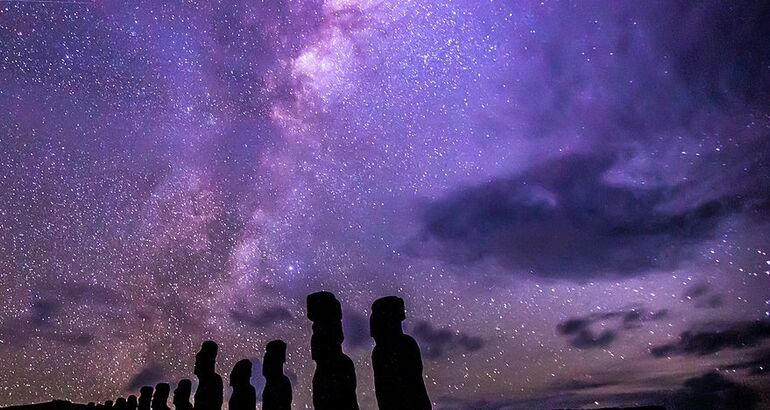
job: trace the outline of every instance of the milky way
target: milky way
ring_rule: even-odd
[[[405,327],[422,345],[427,389],[437,408],[456,409],[698,403],[703,384],[716,379],[730,392],[754,391],[767,402],[770,332],[770,7],[767,2],[539,2],[512,0],[330,0],[116,1],[0,1],[0,406],[62,398],[85,402],[123,397],[142,385],[191,377],[195,351],[206,338],[220,343],[218,372],[226,376],[240,358],[255,361],[253,383],[261,390],[260,360],[269,339],[286,339],[296,408],[310,407],[310,324],[303,309],[306,294],[323,289],[335,292],[344,305],[345,348],[356,364],[361,408],[375,408],[368,317],[372,300],[392,293],[404,297],[409,312]]]

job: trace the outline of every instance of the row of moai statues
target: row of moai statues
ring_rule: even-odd
[[[370,320],[370,333],[375,341],[372,358],[376,399],[380,410],[424,410],[433,408],[424,385],[422,360],[419,347],[415,340],[403,332],[402,323],[405,319],[404,299],[388,295],[373,302]],[[317,410],[358,410],[355,367],[351,359],[343,352],[342,345],[344,340],[341,304],[332,293],[323,291],[307,296],[307,317],[312,322],[311,357],[316,366],[312,381],[313,406]],[[223,383],[215,368],[218,345],[212,341],[205,341],[196,355],[194,373],[199,380],[193,403],[189,402],[193,383],[188,379],[182,379],[174,390],[173,403],[176,410],[221,410],[223,402]],[[283,369],[286,358],[287,344],[279,339],[267,343],[263,360],[262,373],[266,381],[262,396],[262,410],[289,410],[292,402],[292,386]],[[166,383],[158,383],[154,389],[150,386],[141,387],[138,399],[134,395],[96,406],[100,410],[170,410],[167,403],[171,387]],[[228,405],[230,410],[255,410],[257,401],[256,389],[251,385],[252,363],[245,359],[236,363],[230,375],[231,396]]]
[[[175,410],[221,410],[223,403],[223,384],[221,376],[215,370],[218,345],[213,341],[204,341],[196,356],[194,372],[199,382],[194,395],[194,404],[189,400],[192,393],[192,382],[188,379],[180,380],[173,392],[173,403]],[[268,343],[264,354],[262,371],[266,381],[262,396],[262,410],[287,410],[291,408],[292,392],[289,378],[283,374],[283,367],[286,360],[286,343],[280,340],[275,340]],[[147,386],[140,387],[139,396],[131,395],[126,398],[121,397],[114,401],[108,400],[101,404],[88,403],[97,410],[169,410],[168,401],[171,386],[167,383],[158,383],[155,387]],[[229,410],[255,410],[257,401],[256,389],[251,385],[252,365],[251,360],[243,359],[236,363],[230,375],[229,385],[233,388],[228,404]]]

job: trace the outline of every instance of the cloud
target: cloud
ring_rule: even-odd
[[[606,176],[616,162],[610,156],[574,154],[541,164],[520,175],[497,179],[481,185],[467,187],[427,205],[421,215],[422,233],[412,245],[419,255],[436,257],[460,264],[470,264],[490,258],[514,274],[527,272],[541,277],[582,281],[600,277],[627,277],[658,269],[673,269],[694,256],[693,246],[711,238],[720,222],[741,209],[742,203],[729,196],[674,205],[671,199],[681,192],[678,186],[639,187],[610,182]]]
[[[138,373],[133,376],[125,387],[125,391],[134,391],[146,385],[154,386],[154,385],[162,380],[164,376],[164,372],[163,368],[157,365],[148,365],[140,370]]]
[[[293,316],[289,310],[285,308],[276,306],[277,307],[270,307],[256,314],[252,314],[242,310],[230,310],[230,317],[236,322],[247,325],[252,327],[261,328],[267,327],[281,321],[285,321],[293,319]]]
[[[451,353],[457,351],[464,353],[469,353],[479,350],[485,345],[485,341],[479,337],[453,331],[447,328],[434,328],[428,321],[418,321],[413,328],[413,335],[419,342],[423,355],[429,359],[434,359],[447,356]]]
[[[555,391],[561,392],[566,391],[578,391],[594,389],[613,386],[620,383],[617,381],[601,380],[603,381],[591,380],[589,381],[573,379],[568,379],[566,380],[558,380],[550,384],[550,388]]]
[[[760,401],[759,394],[751,388],[733,381],[716,372],[712,372],[699,377],[695,377],[685,381],[683,387],[675,393],[672,401],[674,409],[697,409],[701,410],[720,409],[735,409],[750,410],[755,409]]]
[[[61,304],[53,300],[39,299],[32,304],[29,320],[30,324],[35,327],[38,328],[46,326],[50,324],[50,320],[61,308]]]
[[[754,352],[753,358],[732,364],[724,367],[727,370],[737,370],[748,369],[750,375],[764,375],[770,373],[770,350],[763,350],[765,351]]]
[[[703,282],[694,285],[686,289],[682,296],[683,299],[694,302],[695,306],[699,308],[717,308],[722,306],[724,302],[722,295],[713,290],[710,284]]]
[[[737,322],[722,328],[697,330],[689,330],[682,333],[678,341],[672,343],[656,346],[650,350],[653,356],[660,358],[674,356],[702,356],[718,352],[727,349],[742,349],[755,346],[766,339],[770,339],[770,320],[749,321]]]
[[[93,333],[87,329],[78,327],[69,327],[58,324],[54,318],[62,313],[66,313],[64,305],[60,302],[52,298],[41,298],[31,303],[26,313],[19,317],[12,317],[0,323],[0,341],[5,341],[15,346],[23,345],[36,338],[42,339],[57,343],[61,343],[79,346],[85,346],[91,343],[95,337]]]
[[[558,324],[556,328],[557,332],[567,338],[571,346],[580,349],[605,348],[615,341],[620,332],[640,327],[642,323],[664,319],[668,314],[668,310],[649,311],[638,308],[631,308],[626,310],[591,313],[585,316],[570,318]],[[596,322],[612,321],[610,327],[604,329],[597,334],[591,328]]]
[[[621,382],[584,382],[572,380],[554,382],[548,390],[540,395],[528,398],[521,398],[513,396],[489,400],[470,400],[452,397],[438,397],[438,408],[445,410],[500,410],[540,408],[595,408],[597,401],[606,409],[627,408],[653,410],[715,410],[732,409],[751,410],[756,409],[760,401],[759,393],[750,387],[733,381],[718,373],[713,372],[684,380],[680,386],[673,389],[660,387],[660,382],[671,383],[666,380],[658,380],[651,389],[639,390],[639,386],[634,386],[629,392],[606,392],[602,388],[632,387]]]

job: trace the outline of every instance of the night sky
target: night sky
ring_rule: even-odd
[[[278,338],[288,341],[287,371],[294,384],[295,409],[310,407],[310,323],[305,316],[305,295],[318,290],[333,291],[344,305],[345,350],[357,365],[359,402],[364,409],[376,409],[370,362],[369,311],[373,299],[392,294],[403,296],[408,309],[405,328],[422,346],[427,389],[437,409],[634,405],[655,402],[686,408],[716,391],[770,409],[770,35],[770,3],[743,1],[303,0],[1,1],[0,6],[0,406],[62,398],[80,402],[101,401],[135,393],[141,385],[192,377],[194,355],[204,339],[220,343],[217,370],[225,379],[238,359],[254,360],[253,382],[261,392],[260,361],[267,341]]]

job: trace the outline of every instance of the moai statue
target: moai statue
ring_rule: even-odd
[[[256,410],[256,390],[250,383],[252,371],[252,362],[244,358],[236,363],[230,375],[230,385],[233,389],[228,405],[229,410]]]
[[[262,372],[266,382],[262,396],[262,410],[290,410],[292,401],[292,389],[291,384],[287,376],[283,372],[283,366],[286,360],[286,350],[287,346],[285,342],[281,340],[273,340],[266,345],[266,351],[263,359]]]
[[[126,405],[127,410],[137,410],[137,404],[138,406],[137,400],[137,396],[136,396],[132,394],[128,396],[127,400]]]
[[[104,406],[105,410],[113,410],[113,401],[111,400],[107,400],[104,402]]]
[[[183,379],[179,381],[179,382],[173,393],[173,403],[175,407],[175,410],[193,410],[192,402],[191,404],[190,400],[190,396],[192,391],[192,382],[188,379]]]
[[[359,410],[356,394],[356,378],[354,365],[351,359],[342,352],[342,345],[344,338],[342,328],[342,313],[340,303],[331,292],[317,292],[307,296],[307,317],[313,322],[311,342],[311,357],[316,363],[316,368],[313,378],[313,403],[316,410]]]
[[[151,410],[151,403],[153,392],[153,386],[144,386],[140,388],[140,395],[138,399],[138,410]]]
[[[194,374],[199,378],[198,386],[194,396],[194,410],[221,410],[223,401],[223,384],[221,376],[215,372],[216,357],[218,352],[218,345],[212,341],[204,341],[200,350],[196,355]]]
[[[152,410],[170,410],[167,404],[167,402],[170,392],[170,388],[169,384],[165,383],[158,383],[155,388],[151,403]]]
[[[376,398],[380,410],[396,410],[403,409],[422,410],[431,409],[432,405],[427,394],[423,378],[423,366],[419,346],[411,336],[404,334],[402,327],[402,322],[405,318],[405,309],[403,299],[395,296],[388,296],[377,300],[373,303],[370,321],[370,333],[376,343],[372,355],[372,361]]]
[[[115,400],[115,402],[113,408],[115,410],[127,410],[127,403],[125,398],[121,397],[120,397]]]

